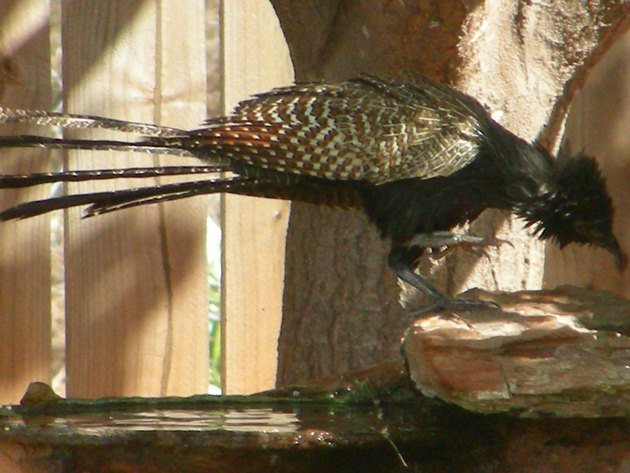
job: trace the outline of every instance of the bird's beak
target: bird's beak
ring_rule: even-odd
[[[627,267],[628,261],[627,255],[623,251],[619,243],[616,238],[612,237],[607,241],[603,244],[601,246],[610,252],[615,258],[616,264],[619,270],[622,271]]]

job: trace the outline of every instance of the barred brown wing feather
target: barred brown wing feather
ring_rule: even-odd
[[[409,85],[367,78],[336,85],[311,84],[278,89],[241,103],[231,116],[208,121],[206,127],[181,138],[192,149],[196,149],[202,154],[226,158],[234,163],[298,175],[345,181],[365,181],[378,184],[409,178],[426,178],[448,175],[472,161],[478,152],[474,140],[479,123],[463,101],[454,112],[438,102],[441,90],[425,90]]]

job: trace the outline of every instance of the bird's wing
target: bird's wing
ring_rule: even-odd
[[[181,146],[211,159],[220,155],[237,165],[329,180],[362,181],[378,184],[409,178],[426,178],[451,174],[473,160],[477,153],[475,135],[478,125],[476,114],[459,96],[467,97],[445,86],[439,86],[427,80],[425,84],[401,83],[366,77],[338,84],[305,84],[277,89],[241,103],[230,116],[208,121],[205,127],[183,136]]]
[[[363,157],[370,148],[369,130],[356,130],[356,125],[367,121],[358,116],[361,100],[352,94],[345,85],[308,84],[277,89],[241,103],[230,116],[208,121],[207,126],[183,137],[185,148],[199,151],[199,156],[214,159],[216,155],[226,158],[237,167],[255,168],[331,180],[364,180],[365,162]]]
[[[422,76],[411,76],[412,82],[394,82],[369,77],[364,79],[372,85],[397,98],[398,107],[404,111],[397,116],[404,117],[404,121],[392,116],[386,125],[389,130],[388,135],[382,136],[378,145],[379,151],[367,179],[378,184],[414,178],[426,179],[453,174],[473,161],[479,153],[480,131],[489,118],[481,105],[474,99],[446,85],[434,82]]]

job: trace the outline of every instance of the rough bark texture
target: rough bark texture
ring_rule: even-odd
[[[272,0],[289,44],[297,80],[338,80],[363,72],[395,76],[407,70],[417,71],[457,86],[485,103],[503,125],[528,140],[541,135],[550,150],[554,148],[572,95],[598,57],[628,25],[629,5],[620,0],[584,2],[573,0],[543,3],[512,0],[465,1],[319,0]],[[398,350],[400,337],[409,319],[398,303],[399,288],[386,266],[386,246],[363,215],[294,204],[289,225],[283,326],[280,337],[278,382],[284,384],[361,367],[389,357]],[[499,213],[491,211],[471,227],[478,234],[496,233],[500,238],[509,238],[515,246],[505,245],[489,255],[493,264],[471,255],[450,257],[445,265],[432,267],[428,262],[422,270],[434,274],[434,283],[453,293],[478,285],[490,289],[514,290],[541,287],[544,248],[520,229],[521,224]]]

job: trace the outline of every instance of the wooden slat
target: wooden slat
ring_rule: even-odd
[[[173,350],[170,361],[170,384],[164,386],[163,393],[182,395],[197,392],[207,392],[209,379],[208,287],[207,282],[206,234],[207,200],[203,197],[190,200],[177,202],[161,206],[163,223],[163,238],[169,266],[164,271],[170,271],[172,311],[173,315],[171,326]],[[180,0],[161,0],[159,16],[159,75],[160,95],[156,97],[155,121],[161,124],[183,128],[196,128],[206,117],[206,99],[205,4],[203,0],[188,1],[184,10]],[[170,157],[161,159],[163,163],[190,163],[189,159],[176,159]]]
[[[193,199],[180,204],[140,208],[80,221],[80,210],[68,211],[66,218],[66,278],[68,395],[86,397],[110,395],[164,395],[206,392],[208,372],[205,272],[205,201]],[[205,82],[204,65],[203,0],[188,1],[185,9],[171,1],[151,2],[136,0],[102,0],[94,2],[64,1],[62,14],[63,64],[66,111],[97,114],[119,118],[181,126],[192,126],[204,118]],[[87,167],[147,165],[153,161],[149,155],[93,153],[68,153],[70,167]],[[68,186],[71,192],[93,191],[97,186],[83,184]],[[121,187],[147,184],[127,181]],[[104,188],[113,189],[111,181]]]
[[[25,221],[0,224],[0,403],[15,403],[22,397],[29,382],[37,380],[49,381],[51,368],[50,315],[50,227],[48,215]],[[0,106],[24,108],[49,108],[51,102],[48,0],[0,0]],[[40,150],[3,150],[0,159],[0,173],[25,173],[47,169],[47,153]],[[0,195],[0,208],[5,208],[24,200],[45,197],[48,189],[39,188],[15,191],[3,191]],[[42,132],[35,127],[17,127],[3,125],[0,129],[1,134]]]
[[[244,197],[224,196],[223,201],[223,267],[222,296],[223,388],[226,393],[247,393],[272,388],[275,384],[277,361],[277,339],[281,320],[285,238],[289,212],[289,203]],[[224,110],[227,114],[238,102],[253,93],[265,91],[273,87],[289,84],[293,76],[287,47],[274,12],[268,0],[230,0],[222,5],[224,85]]]

